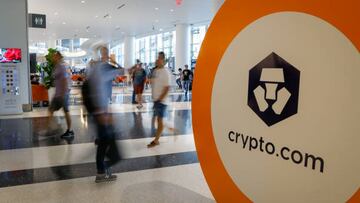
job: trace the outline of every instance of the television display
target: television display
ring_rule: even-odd
[[[21,63],[21,49],[17,48],[0,48],[0,63]]]

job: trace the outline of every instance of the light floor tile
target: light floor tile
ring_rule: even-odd
[[[90,202],[99,202],[110,203],[114,202],[129,203],[189,203],[193,202],[200,203],[215,202],[206,183],[199,164],[184,165],[164,168],[122,173],[118,174],[118,180],[110,183],[94,183],[94,177],[81,178],[62,181],[51,182],[11,187],[0,189],[0,196],[1,202],[11,203],[16,202],[34,202],[38,203],[59,202],[69,203]]]

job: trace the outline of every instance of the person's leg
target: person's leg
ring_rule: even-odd
[[[59,98],[55,97],[52,100],[48,109],[48,123],[49,131],[46,133],[52,133],[57,127],[54,120],[54,112],[60,109],[62,105],[60,101],[59,103]]]
[[[70,113],[69,112],[65,112],[65,116],[67,125],[67,130],[70,131],[71,131],[72,124],[71,119]]]
[[[105,174],[106,167],[105,165],[104,158],[105,160],[106,151],[108,147],[106,139],[102,138],[99,138],[98,141],[97,151],[96,155],[96,159],[97,173],[100,174]]]
[[[157,118],[158,126],[155,136],[154,142],[157,143],[159,143],[159,139],[163,131],[164,127],[163,122],[163,118],[159,116]]]
[[[188,93],[189,84],[188,81],[184,81],[184,83],[185,95],[189,94]]]
[[[179,78],[176,80],[176,84],[177,83],[179,89],[182,89],[181,82]]]
[[[157,117],[157,121],[158,125],[156,131],[154,140],[147,146],[149,147],[153,147],[157,145],[159,145],[159,140],[164,128],[163,119],[165,115],[166,105],[159,102],[154,104],[154,115]]]
[[[63,107],[64,112],[67,126],[67,129],[65,133],[60,137],[65,138],[73,137],[74,133],[71,129],[72,127],[71,114],[70,116],[69,109],[69,94],[66,94],[64,98]]]
[[[132,104],[136,104],[137,102],[136,103],[136,99],[135,86],[133,91],[132,98]]]

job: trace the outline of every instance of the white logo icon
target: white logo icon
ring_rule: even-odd
[[[280,115],[285,107],[286,104],[291,97],[291,93],[284,87],[277,91],[278,85],[285,82],[284,79],[283,68],[263,68],[262,71],[260,81],[265,83],[265,89],[260,85],[254,90],[254,94],[260,110],[262,112],[266,111],[269,107],[269,104],[267,100],[271,101],[275,101],[271,107],[274,112],[278,115]]]

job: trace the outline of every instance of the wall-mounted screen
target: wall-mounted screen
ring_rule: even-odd
[[[21,49],[19,48],[0,48],[0,63],[21,63]]]

